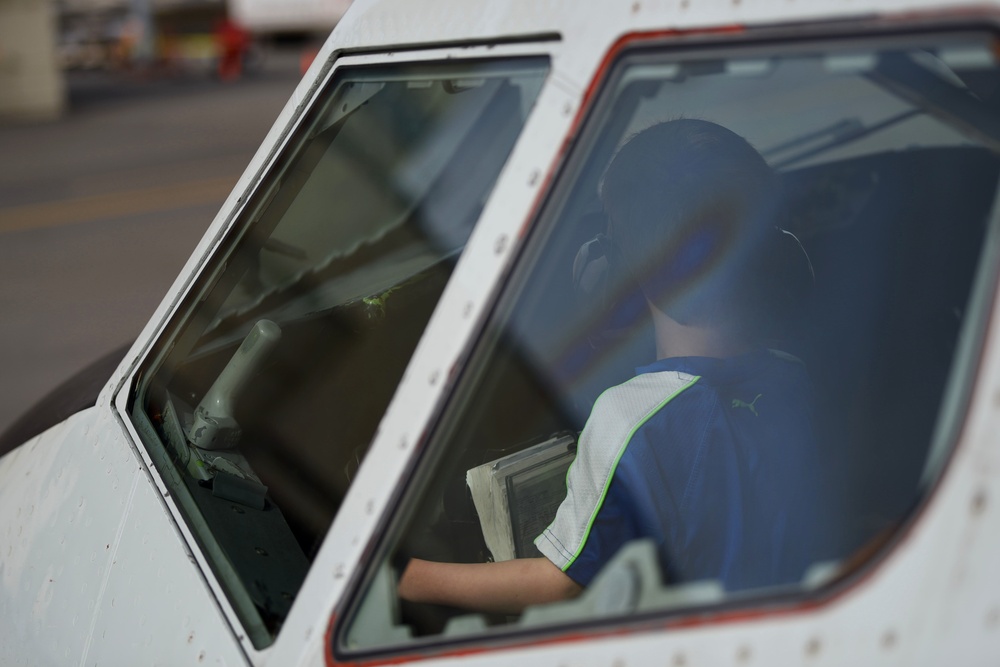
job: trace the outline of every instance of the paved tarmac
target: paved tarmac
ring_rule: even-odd
[[[296,54],[271,54],[263,71],[225,85],[201,75],[149,80],[109,73],[76,73],[69,78],[70,109],[61,121],[0,127],[0,432],[60,382],[100,356],[134,339],[148,320],[266,134],[300,78]]]

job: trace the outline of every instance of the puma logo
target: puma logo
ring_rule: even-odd
[[[731,406],[733,408],[746,408],[750,410],[754,415],[760,417],[755,407],[757,400],[762,397],[762,394],[758,394],[753,400],[752,402],[748,403],[739,399],[733,399]]]

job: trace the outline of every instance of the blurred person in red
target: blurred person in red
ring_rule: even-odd
[[[218,61],[218,76],[221,81],[232,81],[241,77],[243,60],[249,46],[250,38],[248,32],[227,16],[216,23],[214,31]]]

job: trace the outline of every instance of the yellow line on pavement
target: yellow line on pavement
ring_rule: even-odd
[[[0,209],[0,233],[55,227],[142,214],[167,211],[202,205],[216,204],[221,205],[237,181],[237,176],[228,176],[177,184],[96,195],[72,199],[13,207]]]

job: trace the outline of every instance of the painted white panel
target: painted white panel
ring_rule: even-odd
[[[93,426],[97,409],[90,409],[47,431],[0,460],[0,578],[0,665],[64,665],[77,663],[86,650],[95,612],[99,605],[101,584],[127,506],[133,474],[122,475],[124,465],[133,470],[138,466],[129,452],[118,452],[116,457],[101,443]]]
[[[120,536],[111,556],[106,586],[101,595],[102,603],[94,622],[94,632],[84,665],[164,665],[189,665],[232,666],[245,664],[245,660],[220,612],[176,531],[169,525],[156,491],[143,479],[136,486]]]
[[[246,660],[146,473],[106,408],[93,408],[80,413],[0,459],[0,617],[0,665],[190,665],[244,665]]]

